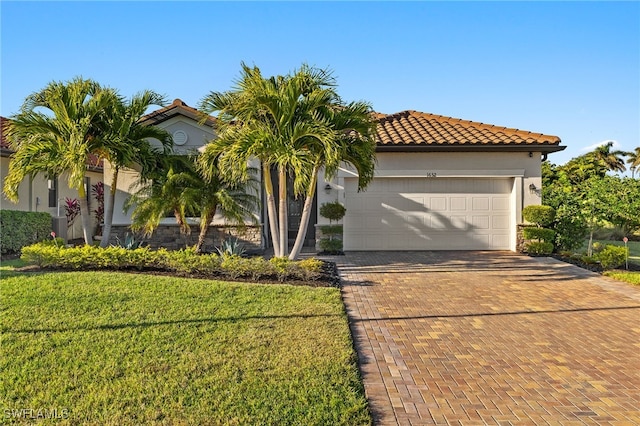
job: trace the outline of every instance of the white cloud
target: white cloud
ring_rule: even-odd
[[[586,152],[592,151],[596,149],[597,147],[602,146],[610,142],[613,142],[612,150],[618,150],[623,149],[621,145],[618,141],[614,140],[606,140],[599,142],[586,147],[581,148],[581,151]]]

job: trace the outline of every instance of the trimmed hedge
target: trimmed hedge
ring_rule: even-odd
[[[274,258],[267,260],[261,257],[245,258],[237,255],[199,254],[193,249],[170,251],[165,249],[151,250],[147,247],[138,248],[131,250],[114,246],[103,248],[95,246],[67,247],[46,242],[23,247],[21,258],[25,261],[42,267],[66,269],[151,270],[172,272],[189,275],[202,275],[210,277],[233,279],[269,280],[286,281],[312,281],[320,278],[323,262],[312,258],[293,262],[287,258]]]
[[[536,255],[547,255],[552,253],[554,247],[552,243],[546,242],[533,241],[526,244],[526,249],[529,254]]]
[[[556,211],[552,207],[544,205],[530,205],[523,208],[522,214],[525,220],[528,222],[538,225],[539,227],[543,227],[551,225],[555,221]]]
[[[543,241],[550,242],[554,240],[556,234],[554,230],[545,228],[529,227],[523,228],[523,237],[526,239],[535,239],[539,241]]]
[[[9,210],[0,210],[0,249],[1,253],[18,252],[24,247],[44,240],[50,237],[52,230],[52,219],[50,214],[45,212],[32,212]]]

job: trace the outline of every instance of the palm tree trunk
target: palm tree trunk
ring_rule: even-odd
[[[300,253],[304,243],[313,204],[313,199],[315,194],[317,183],[318,166],[316,165],[314,168],[313,172],[307,193],[301,217],[301,221],[300,224],[294,245],[289,256],[289,259],[296,260]]]
[[[86,195],[86,191],[83,183],[78,189],[78,194],[80,209],[81,219],[85,244],[90,245],[92,242],[90,215]]]
[[[115,197],[117,190],[117,182],[119,170],[119,167],[115,167],[113,170],[113,174],[109,196],[109,201],[107,205],[106,209],[104,213],[104,223],[102,235],[102,239],[100,243],[100,247],[104,248],[108,246],[109,242],[112,225],[114,211]]]
[[[283,165],[279,165],[279,212],[278,210],[279,218],[279,226],[280,248],[280,253],[275,256],[279,257],[287,257],[288,251],[287,207],[287,179],[286,170]]]
[[[272,180],[269,165],[263,162],[263,175],[267,205],[268,219],[275,256],[279,256],[280,250],[280,243],[278,229],[276,223],[277,214]]]
[[[202,249],[209,226],[212,219],[215,215],[215,210],[212,212],[206,211],[201,214],[200,226],[200,230],[198,240],[196,247],[196,252],[201,254]]]

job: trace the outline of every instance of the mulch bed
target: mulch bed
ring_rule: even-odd
[[[245,277],[232,278],[226,275],[196,273],[190,274],[151,268],[137,269],[133,268],[127,269],[112,270],[95,268],[81,269],[84,271],[88,270],[95,271],[99,270],[117,272],[163,276],[219,280],[239,282],[266,284],[283,284],[316,287],[330,287],[341,288],[341,281],[335,262],[322,261],[321,271],[318,277],[313,280],[291,280],[279,281],[276,276],[271,277],[267,277],[257,280]],[[39,273],[51,271],[76,271],[71,269],[49,268],[41,268],[35,265],[28,265],[23,267],[14,269],[20,272]]]
[[[604,272],[604,270],[600,264],[588,264],[581,261],[580,260],[554,253],[549,256],[558,260],[578,266],[584,269],[589,270],[593,272],[600,273]],[[640,271],[640,265],[630,262],[629,261],[628,267],[628,271]],[[615,270],[626,271],[623,266]]]

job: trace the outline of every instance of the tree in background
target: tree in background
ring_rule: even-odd
[[[632,173],[632,179],[635,178],[635,173],[640,167],[640,147],[636,147],[633,152],[626,153],[628,157],[627,162]]]
[[[608,175],[607,171],[624,169],[620,162],[624,153],[620,151],[611,152],[612,143],[596,149],[592,152],[573,159],[563,166],[557,166],[548,162],[542,163],[543,195],[543,203],[556,209],[557,214],[554,227],[557,232],[556,244],[560,249],[569,250],[576,249],[582,245],[585,237],[589,236],[589,252],[591,253],[594,232],[603,227],[611,227],[624,236],[629,236],[640,229],[640,182],[635,179]],[[626,153],[630,165],[634,164],[635,158],[633,153]]]
[[[626,171],[624,157],[629,153],[619,150],[612,151],[614,142],[612,141],[607,142],[607,143],[597,147],[591,154],[595,162],[599,163],[609,171],[618,172],[622,172]]]

